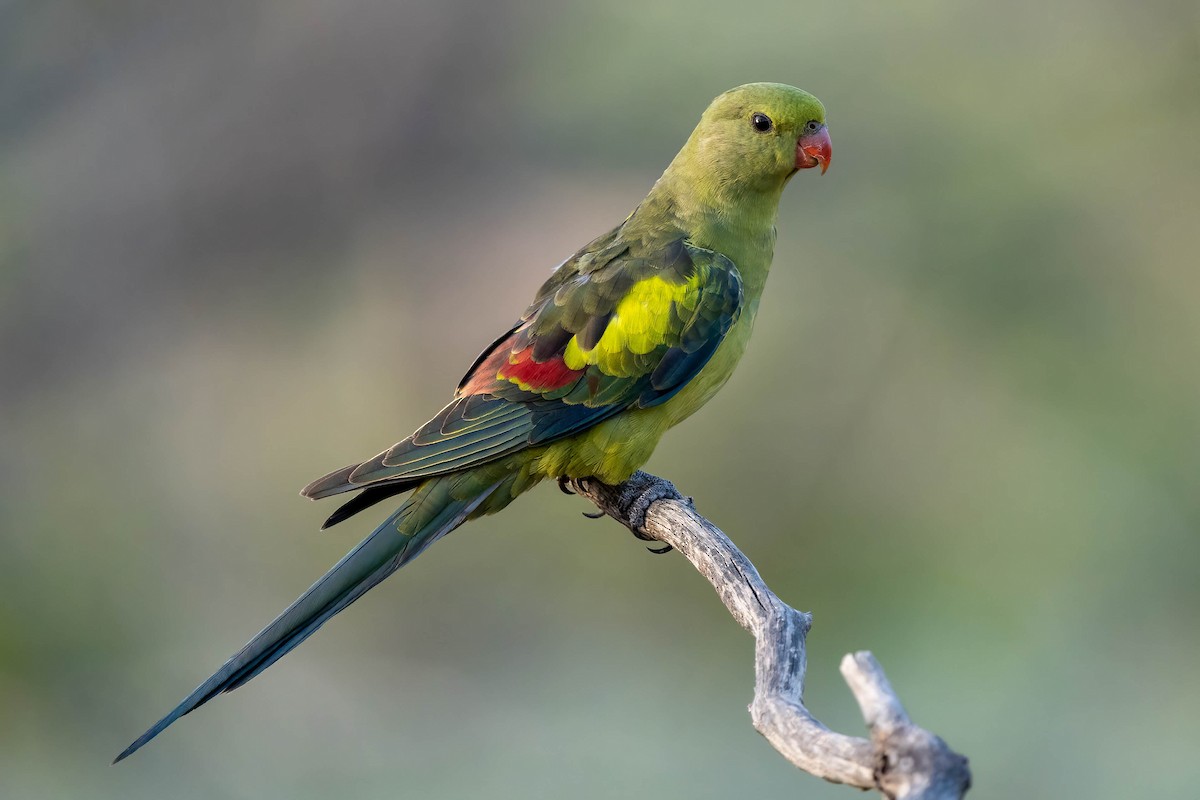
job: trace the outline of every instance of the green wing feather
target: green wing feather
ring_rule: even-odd
[[[693,245],[681,234],[643,238],[624,236],[620,227],[585,247],[555,271],[517,324],[480,355],[459,386],[453,401],[412,435],[370,460],[333,472],[306,487],[302,493],[314,499],[365,487],[374,494],[359,497],[332,518],[331,523],[409,487],[415,481],[464,469],[581,432],[623,410],[656,405],[669,399],[705,365],[741,312],[742,283],[735,265],[721,254]]]

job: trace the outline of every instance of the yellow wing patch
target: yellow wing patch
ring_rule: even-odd
[[[675,304],[680,311],[677,317],[689,318],[701,297],[700,285],[703,279],[700,269],[685,283],[675,283],[654,275],[634,284],[617,306],[601,338],[591,350],[582,350],[575,336],[569,341],[564,352],[563,360],[570,369],[578,370],[595,364],[607,375],[618,377],[636,376],[644,370],[643,360],[637,357],[650,353],[680,332],[671,330],[672,320],[671,305]]]

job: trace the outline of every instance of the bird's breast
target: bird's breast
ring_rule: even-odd
[[[744,353],[752,331],[757,304],[757,298],[747,305],[709,361],[683,389],[660,407],[665,415],[666,427],[672,427],[693,414],[705,404],[721,389],[731,376]]]

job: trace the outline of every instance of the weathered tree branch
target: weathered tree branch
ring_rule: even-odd
[[[802,702],[806,664],[806,637],[812,617],[785,604],[768,588],[752,564],[724,533],[695,511],[690,498],[683,498],[669,481],[640,471],[618,487],[591,480],[571,482],[576,491],[594,502],[600,510],[625,525],[639,538],[659,541],[681,552],[712,585],[736,621],[756,637],[756,687],[750,711],[754,725],[783,756],[803,770],[824,779],[864,789],[877,789],[893,800],[958,800],[971,785],[967,759],[953,752],[944,741],[912,723],[874,657],[868,651],[845,655],[840,670],[859,704],[872,739],[868,740],[831,731],[810,714]]]

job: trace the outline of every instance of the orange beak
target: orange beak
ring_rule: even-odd
[[[831,141],[826,127],[822,126],[818,131],[802,135],[797,142],[795,169],[805,169],[820,166],[822,175],[827,171],[831,158]]]

